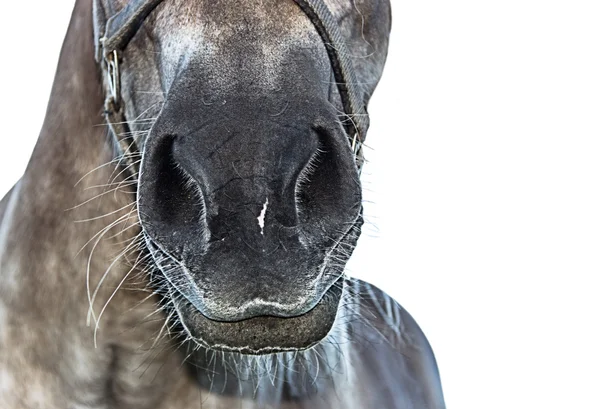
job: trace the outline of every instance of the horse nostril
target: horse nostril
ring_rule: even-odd
[[[170,143],[161,157],[160,168],[157,183],[159,187],[158,193],[161,197],[158,202],[162,207],[166,217],[175,218],[179,218],[181,222],[188,223],[198,222],[202,213],[203,204],[203,195],[200,187],[198,183],[185,169],[176,159],[173,150],[173,144],[175,137],[170,137]]]
[[[317,151],[303,170],[298,178],[296,186],[296,202],[301,221],[306,224],[319,223],[322,228],[339,228],[339,223],[350,223],[360,210],[361,200],[361,192],[356,167],[352,156],[345,152],[348,147],[343,144],[344,139],[342,135],[338,135],[330,130],[319,130],[319,146]]]
[[[159,232],[170,231],[175,235],[184,236],[186,232],[193,233],[196,238],[199,232],[206,232],[204,220],[205,208],[203,194],[199,183],[190,176],[175,157],[174,148],[175,136],[168,135],[159,137],[146,146],[146,154],[140,178],[138,201],[140,218],[148,222],[146,230]]]

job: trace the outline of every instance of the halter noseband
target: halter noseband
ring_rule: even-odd
[[[130,0],[122,10],[106,19],[107,11],[99,0],[94,0],[94,9],[96,48],[96,61],[102,64],[104,74],[107,78],[110,92],[105,99],[105,114],[108,125],[124,154],[138,151],[132,136],[128,142],[124,136],[131,135],[121,99],[119,61],[120,56],[148,16],[163,0]],[[357,88],[354,68],[339,28],[330,11],[323,0],[294,0],[311,21],[324,42],[332,67],[345,112],[349,120],[345,126],[356,160],[359,171],[362,169],[363,159],[362,147],[369,124],[368,115]],[[136,162],[128,160],[127,166],[134,175],[138,172]]]

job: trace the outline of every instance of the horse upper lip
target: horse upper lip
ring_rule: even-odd
[[[236,321],[221,321],[209,319],[184,300],[175,301],[175,309],[182,325],[189,336],[196,342],[204,347],[220,350],[254,354],[270,353],[305,349],[313,347],[329,334],[336,320],[338,308],[342,293],[342,285],[329,288],[327,295],[320,300],[315,307],[301,315],[289,317],[259,316]]]

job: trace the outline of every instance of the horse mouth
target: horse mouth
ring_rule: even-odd
[[[326,337],[332,328],[336,317],[343,289],[343,279],[340,279],[326,291],[315,307],[303,314],[291,317],[259,316],[237,321],[218,321],[208,318],[183,297],[177,297],[173,302],[179,323],[190,338],[201,347],[216,350],[246,354],[265,354],[290,351],[296,351],[308,349],[316,345]]]

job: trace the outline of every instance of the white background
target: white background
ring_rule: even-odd
[[[600,237],[600,6],[596,1],[476,0],[393,1],[394,23],[388,66],[370,107],[372,125],[369,136],[368,164],[364,172],[366,209],[369,223],[349,268],[352,274],[373,282],[391,294],[413,314],[426,333],[436,352],[449,408],[461,409],[526,408],[600,408],[600,353],[598,284]],[[4,1],[0,10],[0,79],[0,192],[6,192],[22,173],[40,129],[60,47],[73,1]]]

